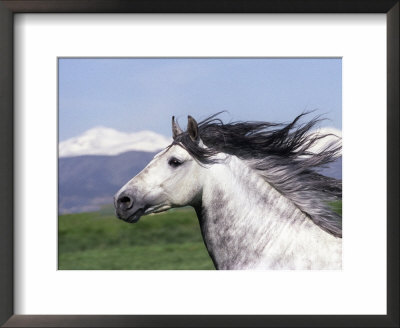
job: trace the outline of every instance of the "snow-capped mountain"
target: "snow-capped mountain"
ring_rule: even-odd
[[[134,133],[123,133],[112,129],[100,127],[88,131],[79,136],[60,143],[59,148],[60,157],[59,162],[59,213],[67,213],[98,210],[101,205],[113,203],[112,196],[128,181],[143,169],[154,156],[156,151],[165,147],[171,142],[168,138],[150,131],[145,131]],[[318,171],[325,175],[341,179],[342,175],[342,160],[340,158]],[[336,137],[331,136],[319,140],[317,145],[313,146],[314,151],[324,148],[332,141],[337,141]],[[341,137],[341,131],[330,128],[324,128],[317,131],[322,134],[330,133]]]
[[[334,146],[338,144],[340,145],[342,141],[341,139],[342,137],[342,131],[332,127],[324,127],[312,132],[312,134],[320,135],[321,136],[325,135],[327,136],[320,139],[315,143],[311,146],[310,151],[316,153],[320,151],[325,149],[330,146]]]
[[[151,131],[143,131],[132,133],[124,133],[111,128],[101,127],[96,127],[84,132],[82,135],[68,139],[59,143],[59,157],[68,157],[86,155],[117,155],[129,151],[141,151],[154,152],[163,149],[171,143],[171,139]],[[333,135],[320,139],[311,149],[315,152],[324,148],[329,144],[339,141],[342,134],[340,130],[333,128],[322,128],[313,133],[326,134],[331,134]]]
[[[68,157],[84,155],[117,155],[129,151],[142,151],[153,152],[164,148],[170,144],[172,140],[164,136],[151,131],[143,131],[132,133],[124,133],[111,128],[101,127],[95,127],[85,132],[81,135],[61,142],[59,144],[59,157]]]

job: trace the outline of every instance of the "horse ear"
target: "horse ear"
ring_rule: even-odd
[[[174,140],[179,134],[183,133],[183,132],[176,121],[175,122],[175,118],[176,117],[172,116],[172,135]]]
[[[189,115],[188,118],[188,124],[187,131],[192,141],[198,142],[199,138],[198,127],[198,125],[194,118]]]

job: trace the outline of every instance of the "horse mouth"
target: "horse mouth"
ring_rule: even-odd
[[[131,223],[135,223],[139,221],[140,217],[144,214],[145,210],[144,208],[139,208],[138,210],[133,213],[133,214],[126,218],[123,218],[119,216],[119,218],[125,221],[126,222]]]
[[[126,218],[119,214],[117,214],[118,218],[128,223],[134,223],[138,222],[140,218],[144,215],[146,215],[154,213],[158,213],[163,212],[171,208],[171,206],[161,205],[153,207],[154,206],[147,205],[146,206],[137,210],[132,214]]]

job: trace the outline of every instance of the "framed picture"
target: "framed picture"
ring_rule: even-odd
[[[183,3],[133,2],[1,1],[1,25],[1,51],[2,83],[1,141],[4,155],[1,159],[1,268],[1,323],[5,326],[185,326],[397,326],[398,322],[398,112],[398,83],[399,5],[397,1],[299,3],[295,1],[262,4],[234,2],[229,4]],[[177,115],[182,126],[186,126],[186,115],[191,114],[199,121],[220,110],[226,110],[233,120],[291,121],[285,108],[299,106],[299,113],[320,107],[337,130],[342,128],[342,104],[343,108],[343,258],[340,270],[233,270],[211,271],[213,264],[221,269],[226,263],[205,254],[204,262],[197,262],[196,244],[189,244],[192,256],[178,255],[183,261],[171,266],[166,252],[157,261],[142,248],[146,262],[133,260],[137,256],[120,246],[99,248],[96,254],[73,251],[85,247],[93,231],[101,236],[101,222],[70,213],[92,210],[109,203],[102,213],[109,216],[113,210],[107,191],[85,199],[85,193],[67,192],[80,185],[101,189],[96,184],[95,163],[84,165],[80,156],[98,155],[117,156],[133,149],[100,141],[102,135],[118,132],[103,128],[86,131],[97,124],[115,128],[112,122],[125,122],[118,135],[127,139],[135,137],[127,131],[154,130],[164,147],[180,134],[180,128],[173,123],[173,135],[167,135],[171,128],[170,115]],[[119,218],[130,220],[124,211],[132,196],[123,185],[127,182],[124,176],[114,202]],[[188,136],[197,143],[196,131],[199,125],[191,116],[188,121]],[[82,136],[97,133],[95,146],[84,148]],[[140,94],[134,102],[124,96],[133,90]],[[123,228],[117,235],[122,238],[129,225],[116,220]],[[167,246],[170,253],[178,252],[183,246]],[[276,109],[263,117],[262,106]],[[206,13],[242,13],[238,15],[210,15]],[[73,168],[81,172],[77,178],[69,174]],[[315,105],[313,93],[324,99]],[[176,225],[173,238],[182,238]],[[181,165],[182,159],[175,155],[176,166]],[[105,15],[83,15],[86,13],[109,13]],[[145,150],[156,151],[147,144]],[[87,231],[77,239],[70,238]],[[148,221],[141,219],[137,227]]]
[[[342,114],[342,58],[257,58],[253,57],[175,58],[88,58],[64,57],[58,59],[58,105],[59,138],[58,193],[58,270],[190,270],[237,269],[302,270],[341,269],[341,189],[342,163],[340,145]],[[286,257],[280,254],[272,260],[270,255],[258,255],[247,247],[255,240],[272,243],[273,235],[267,236],[269,222],[275,221],[265,213],[273,213],[275,208],[261,209],[267,204],[259,196],[269,194],[268,203],[278,204],[279,194],[285,194],[311,215],[321,233],[318,238],[331,240],[338,251],[327,248],[327,254],[320,249],[322,260],[318,260],[314,246],[308,242],[299,254]],[[264,167],[271,165],[267,172],[285,172],[269,178],[280,191],[274,199],[267,184],[262,183],[268,174]],[[190,122],[198,133],[198,141],[185,140],[188,110],[191,116]],[[247,180],[242,180],[243,170],[249,163],[258,159],[260,163],[246,174]],[[211,151],[225,152],[231,160],[218,161]],[[299,195],[305,191],[315,202],[312,206]],[[188,152],[175,144],[181,139],[187,142]],[[304,146],[316,152],[313,157],[305,156]],[[326,108],[323,115],[310,108]],[[219,194],[207,203],[206,195]],[[254,209],[251,216],[247,215],[251,202]],[[203,143],[210,153],[201,154]],[[298,103],[308,104],[306,109],[299,109]],[[299,188],[292,192],[288,187],[297,184]],[[260,243],[256,249],[266,249],[266,244]],[[225,112],[215,113],[216,108],[226,108]],[[233,158],[241,158],[241,162],[233,165]],[[326,178],[321,181],[315,178],[322,173]],[[216,248],[217,240],[228,240]],[[231,173],[237,180],[222,177]],[[256,171],[254,177],[260,184],[249,182]],[[325,206],[325,202],[334,204],[334,209]],[[254,230],[243,235],[239,231],[247,231],[250,227]],[[216,199],[230,200],[215,204]],[[247,190],[242,196],[236,190]],[[211,223],[216,215],[219,223]],[[210,231],[218,231],[218,239]],[[212,208],[218,208],[218,213],[212,213]],[[310,133],[309,139],[300,137]],[[224,174],[220,171],[224,161]],[[171,117],[175,118],[172,130]],[[309,190],[316,190],[312,197]],[[271,162],[274,155],[278,161]],[[315,213],[324,212],[323,217]],[[256,214],[258,206],[261,214]]]

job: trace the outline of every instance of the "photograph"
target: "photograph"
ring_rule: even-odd
[[[110,58],[58,57],[58,270],[342,270],[342,58],[278,58],[248,57],[182,58],[154,57]]]
[[[100,1],[0,0],[1,136],[2,155],[0,159],[1,188],[0,327],[145,327],[237,327],[398,327],[399,142],[399,0],[312,1],[220,2]]]

